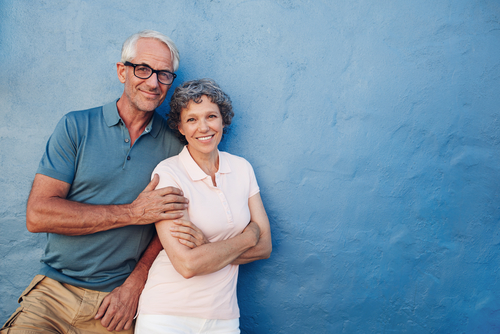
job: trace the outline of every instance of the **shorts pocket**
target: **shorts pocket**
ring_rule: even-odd
[[[21,303],[22,300],[24,296],[25,296],[39,283],[47,276],[41,275],[36,275],[27,288],[26,288],[18,299],[18,303]]]
[[[16,310],[6,322],[2,328],[0,330],[3,330],[8,328],[12,325],[22,312],[23,311],[23,307],[21,306]]]

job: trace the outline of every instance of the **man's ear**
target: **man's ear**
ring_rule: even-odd
[[[123,63],[119,62],[117,64],[117,73],[119,80],[121,83],[125,83],[126,73],[126,67]]]

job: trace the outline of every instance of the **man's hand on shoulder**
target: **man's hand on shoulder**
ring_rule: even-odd
[[[138,225],[150,224],[162,220],[168,220],[181,218],[183,214],[181,211],[187,208],[188,201],[183,195],[182,191],[174,187],[167,187],[159,189],[155,189],[159,182],[159,177],[156,173],[148,185],[130,205],[130,215],[132,219]]]

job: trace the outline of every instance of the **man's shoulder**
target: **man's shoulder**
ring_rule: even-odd
[[[66,124],[66,126],[82,127],[87,127],[91,125],[104,124],[108,126],[116,125],[119,121],[119,116],[116,107],[116,100],[111,102],[103,105],[90,108],[72,111],[69,112],[62,117],[60,122]]]
[[[102,115],[103,106],[97,106],[99,107],[95,107],[87,109],[77,110],[71,111],[67,113],[63,116],[63,119],[68,119],[77,121],[80,120],[92,118]]]
[[[171,148],[170,156],[179,153],[182,149],[184,145],[180,141],[178,137],[174,131],[170,128],[166,119],[159,114],[155,110],[153,124],[154,122],[152,134],[154,138],[159,138],[166,143],[168,143]]]

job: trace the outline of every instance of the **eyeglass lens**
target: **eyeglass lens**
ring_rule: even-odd
[[[136,66],[134,69],[134,73],[138,78],[143,79],[147,79],[152,75],[153,71],[152,69],[146,66]],[[159,71],[155,73],[157,73],[158,81],[159,81],[163,84],[167,85],[172,83],[174,78],[172,74],[166,71]]]

